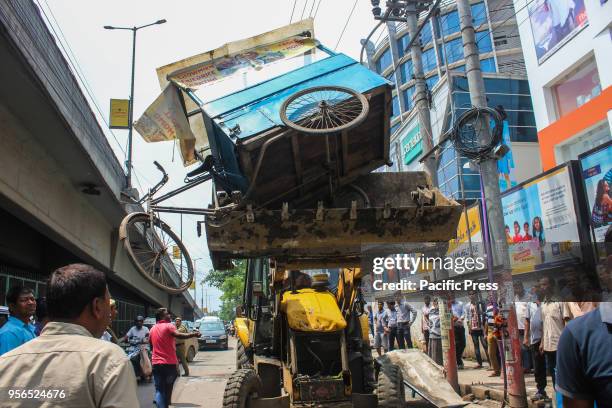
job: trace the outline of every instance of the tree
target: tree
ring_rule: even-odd
[[[205,278],[206,283],[221,290],[222,294],[220,299],[222,303],[220,308],[219,317],[223,320],[233,320],[235,317],[235,312],[236,306],[242,302],[246,272],[246,260],[234,260],[234,268],[225,271],[211,270]]]

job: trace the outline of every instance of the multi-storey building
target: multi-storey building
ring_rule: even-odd
[[[582,153],[611,140],[612,110],[612,2],[605,0],[574,0],[570,1],[524,0],[513,0],[518,20],[524,22],[519,28],[520,37],[523,47],[525,65],[529,73],[529,83],[534,104],[535,122],[537,127],[541,159],[544,171],[576,157]]]
[[[514,166],[512,173],[513,180],[520,182],[540,172],[537,143],[537,134],[530,94],[518,31],[518,26],[512,2],[508,0],[472,1],[471,8],[489,105],[493,107],[502,105],[508,114],[508,124],[507,135],[513,152]],[[422,49],[423,68],[430,96],[430,109],[433,145],[438,145],[444,134],[452,126],[454,118],[470,106],[469,92],[465,75],[465,63],[458,12],[454,1],[444,0],[441,4],[440,11],[426,22],[419,38]],[[406,49],[410,41],[406,24],[387,23],[387,35],[381,40],[366,45],[369,66],[394,84],[391,129],[393,170],[415,170],[423,168],[419,160],[423,154],[422,134],[414,106],[415,83],[411,55]],[[460,200],[472,200],[480,197],[479,176],[466,165],[467,159],[458,156],[449,141],[445,141],[438,146],[438,183],[443,193]],[[420,23],[425,22],[422,14]]]

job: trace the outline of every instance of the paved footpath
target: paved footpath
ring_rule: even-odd
[[[171,407],[180,408],[194,407],[221,408],[226,380],[235,369],[236,358],[235,354],[236,340],[230,337],[228,350],[213,350],[199,351],[190,366],[190,377],[178,377],[174,387]],[[154,389],[152,384],[139,385],[139,398],[142,408],[156,407],[153,403]]]

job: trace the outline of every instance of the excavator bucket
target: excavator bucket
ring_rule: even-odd
[[[244,209],[206,218],[207,241],[214,265],[222,270],[224,264],[229,266],[228,260],[240,258],[273,257],[279,262],[291,263],[297,260],[315,265],[358,265],[365,245],[416,242],[444,242],[454,238],[462,207],[456,201],[447,199],[437,188],[429,187],[431,183],[425,172],[399,172],[395,173],[372,173],[362,176],[336,194],[332,205],[325,207],[321,201],[310,206],[295,208],[286,203],[279,209],[254,208],[248,206]]]

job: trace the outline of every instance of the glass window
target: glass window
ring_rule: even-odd
[[[456,32],[459,32],[460,28],[460,24],[459,19],[458,12],[455,10],[451,12],[440,17],[440,24],[442,31],[442,35],[447,36]]]
[[[392,135],[397,131],[401,124],[401,122],[397,122],[397,123],[391,126],[390,131],[390,135]]]
[[[478,48],[479,52],[482,53],[492,52],[492,47],[491,38],[488,30],[484,30],[486,31],[477,32],[476,35],[476,41]]]
[[[387,48],[379,58],[376,62],[376,68],[378,73],[381,73],[388,67],[392,64],[392,58],[390,48]]]
[[[437,65],[436,58],[435,50],[436,49],[432,48],[422,53],[423,67],[424,73],[426,73],[436,68]]]
[[[426,83],[428,87],[429,90],[433,89],[433,88],[438,81],[439,79],[438,75],[433,75],[433,76],[426,79]]]
[[[460,60],[464,59],[464,54],[463,47],[462,38],[457,38],[453,40],[446,42],[445,47],[445,53],[448,63],[451,64]]]
[[[467,106],[471,106],[471,101],[469,93],[461,92],[454,92],[453,95],[453,100],[454,104],[457,109],[463,107]]]
[[[399,102],[397,96],[393,96],[392,101],[392,119],[400,114],[400,109]]]
[[[473,22],[475,26],[477,26],[483,24],[487,22],[487,17],[486,8],[484,3],[476,3],[471,6],[472,16]]]
[[[528,81],[524,80],[496,79],[492,78],[484,78],[486,92],[491,93],[521,94],[526,95],[530,95]],[[467,80],[464,78],[457,78],[459,81],[455,83],[467,89]]]
[[[597,67],[593,59],[579,68],[560,82],[552,87],[553,92],[556,102],[558,115],[561,117],[566,115],[589,101],[597,96],[601,94],[601,86]]]
[[[429,21],[425,24],[425,25],[421,31],[420,36],[421,44],[424,46],[431,42],[432,42],[433,38],[432,34],[431,25]]]
[[[496,68],[494,58],[489,58],[480,61],[481,65],[481,68],[482,72],[496,72]]]
[[[531,98],[532,97],[524,95],[513,95],[495,94],[487,93],[488,105],[494,107],[498,105],[502,105],[506,110],[533,110]]]
[[[412,60],[408,60],[406,61],[400,65],[400,71],[401,79],[402,83],[408,82],[412,79],[414,74],[413,69],[413,65]]]
[[[473,174],[464,174],[462,178],[463,179],[463,183],[464,191],[470,190],[473,191],[480,191],[480,184],[479,175]]]
[[[452,68],[452,71],[459,72],[465,72],[466,68],[466,66],[465,65],[462,65],[458,66],[454,68]]]
[[[415,87],[413,86],[403,91],[403,95],[407,111],[411,110],[413,106],[413,98],[415,91]]]
[[[400,58],[407,54],[405,50],[408,45],[410,41],[409,35],[405,33],[405,35],[401,37],[397,40],[398,46],[399,51],[398,49],[399,56]]]
[[[516,111],[506,110],[507,118],[510,125],[521,126],[529,126],[536,127],[535,121],[535,117],[532,111]]]
[[[537,129],[534,127],[518,127],[510,126],[509,128],[511,141],[520,142],[537,142],[538,140],[537,133]]]
[[[387,75],[386,78],[388,80],[391,82],[395,85],[395,72],[393,71]]]

